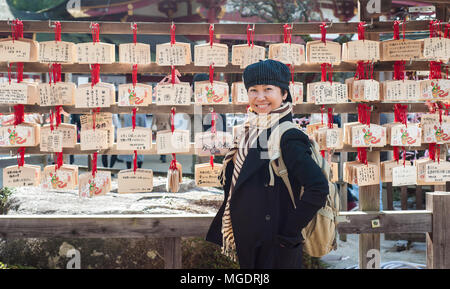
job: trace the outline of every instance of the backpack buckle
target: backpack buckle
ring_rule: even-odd
[[[288,173],[287,170],[288,169],[282,169],[284,170],[280,170],[279,173],[280,177],[282,175],[286,175]]]

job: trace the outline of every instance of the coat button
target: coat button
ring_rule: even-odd
[[[265,216],[266,221],[270,221],[271,217],[269,214]]]

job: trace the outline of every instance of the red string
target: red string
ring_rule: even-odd
[[[133,86],[135,89],[135,87],[137,83],[137,71],[138,65],[136,64],[133,65],[132,74],[132,80]]]
[[[405,125],[407,126],[407,110],[408,106],[407,105],[395,104],[394,107],[394,122],[400,122]]]
[[[137,109],[135,106],[132,110],[133,114],[132,115],[132,129],[134,132],[136,125],[136,113]]]
[[[211,48],[213,46],[214,36],[214,29],[213,24],[210,24],[209,31],[209,40]]]
[[[94,23],[92,24],[91,25],[91,29],[92,33],[93,43],[95,43],[99,42],[99,25],[98,23]]]
[[[59,21],[56,21],[55,24],[55,30],[54,28],[55,34],[55,41],[61,41],[61,25]]]
[[[354,78],[359,80],[364,79],[364,74],[363,70],[364,72],[365,63],[362,61],[358,61],[357,63],[357,67],[356,72]]]
[[[23,167],[25,162],[24,163],[25,147],[21,147],[19,148],[18,149],[18,167]]]
[[[321,63],[321,81],[323,82],[327,81],[327,77],[326,73],[327,67],[327,63]]]
[[[436,155],[436,157],[439,165],[440,162],[440,144],[437,144]]]
[[[254,31],[252,27],[251,29],[249,24],[248,23],[247,30],[247,42],[248,46],[254,47]]]
[[[360,103],[359,105],[358,103],[358,121],[363,124],[369,125],[370,128],[370,113],[371,109],[368,105]]]
[[[175,44],[176,42],[175,37],[175,33],[176,25],[174,24],[172,24],[170,29],[171,41],[171,45]]]
[[[133,35],[133,42],[136,46],[137,42],[137,25],[135,22],[132,27]]]
[[[100,64],[92,64],[91,75],[91,85],[92,87],[98,83],[99,82]]]
[[[406,151],[404,147],[402,147],[403,153],[403,165],[405,168],[406,158]]]
[[[292,29],[291,25],[287,24],[284,24],[283,26],[284,42],[284,43],[288,43],[291,44],[292,36]]]
[[[395,20],[393,24],[393,39],[395,40],[399,40],[399,25],[400,21]]]
[[[325,107],[326,106],[322,105],[320,111],[321,109],[321,123],[323,126],[324,123],[323,118]]]
[[[325,154],[326,150],[320,150],[320,151],[322,158],[325,158]]]
[[[333,127],[333,108],[329,107],[328,110],[328,128],[332,129]]]
[[[450,24],[446,24],[445,27],[444,38],[450,38]]]
[[[62,167],[63,163],[63,152],[56,152],[55,155],[56,160],[55,171],[60,168]]]
[[[209,80],[211,84],[212,85],[213,85],[214,77],[214,67],[215,66],[211,65],[209,67]]]
[[[402,23],[402,28],[403,40],[405,40],[405,29],[406,23],[404,19]]]
[[[359,22],[358,27],[358,40],[365,40],[365,27],[364,29],[365,22]]]
[[[435,161],[436,149],[436,143],[429,143],[429,156],[431,160]]]
[[[397,165],[399,161],[399,147],[397,146],[393,146],[393,157],[396,162],[397,160]]]
[[[18,40],[19,38],[23,38],[23,22],[18,19],[12,21],[13,25],[12,26],[12,37],[14,43],[14,40]]]
[[[49,119],[51,132],[52,131],[54,130],[53,121],[54,123],[54,114],[53,110],[50,110],[50,114]]]
[[[442,67],[442,63],[437,61],[430,61],[430,69],[429,78],[432,79],[441,79],[442,77],[441,73]]]
[[[213,169],[214,167],[214,157],[212,154],[210,157],[210,164]]]
[[[63,106],[60,105],[56,106],[56,127],[58,128],[61,123],[61,115],[62,107]]]
[[[290,69],[291,75],[291,82],[294,83],[294,75],[295,73],[294,64],[287,64]]]
[[[173,65],[171,67],[171,82],[173,86],[175,83],[175,69]]]
[[[171,108],[171,132],[173,133],[175,129],[174,125],[175,109],[176,108]]]
[[[92,164],[92,175],[95,179],[95,177],[97,170],[97,152],[95,152],[93,153]]]
[[[360,162],[367,165],[368,164],[367,155],[367,148],[362,148],[358,147],[357,150],[357,155],[359,162]]]
[[[133,166],[133,170],[135,174],[136,173],[137,167],[137,150],[134,150]]]
[[[178,170],[176,164],[177,163],[176,158],[176,154],[174,153],[172,153],[172,159],[171,163],[169,167],[169,169],[174,170]]]
[[[24,105],[22,104],[18,104],[14,106],[14,126],[18,125],[24,122]]]
[[[62,66],[62,65],[58,63],[54,63],[53,65],[52,63],[52,67],[53,79],[54,83],[59,82],[61,82]]]
[[[49,71],[49,85],[51,85],[52,81],[52,77],[54,74],[53,69],[53,65],[51,64],[48,65]]]
[[[213,111],[211,113],[211,133],[216,133],[216,122],[217,116],[215,111],[213,108]]]
[[[405,78],[405,61],[395,61],[394,64],[394,74],[393,76],[394,80],[404,80]]]
[[[321,35],[321,41],[325,43],[326,46],[326,23],[324,22],[320,25]]]
[[[17,65],[17,83],[19,83],[23,81],[23,71],[24,63],[22,62],[18,62]]]

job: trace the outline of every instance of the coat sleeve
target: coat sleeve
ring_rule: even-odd
[[[319,209],[325,205],[326,199],[329,192],[328,182],[320,168],[311,157],[311,152],[309,139],[307,135],[296,129],[290,129],[283,134],[280,144],[283,159],[288,170],[289,178],[293,184],[293,179],[304,188],[304,192],[302,198],[298,194],[295,199],[296,207],[293,214],[281,229],[282,234],[294,236],[310,222]],[[297,189],[293,188],[294,192]]]

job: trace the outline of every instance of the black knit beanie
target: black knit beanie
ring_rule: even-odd
[[[252,86],[257,85],[274,85],[287,90],[288,95],[287,95],[286,101],[293,102],[289,91],[289,86],[291,75],[289,68],[281,62],[269,59],[267,60],[261,60],[246,67],[243,73],[243,79],[245,86],[247,90]]]

